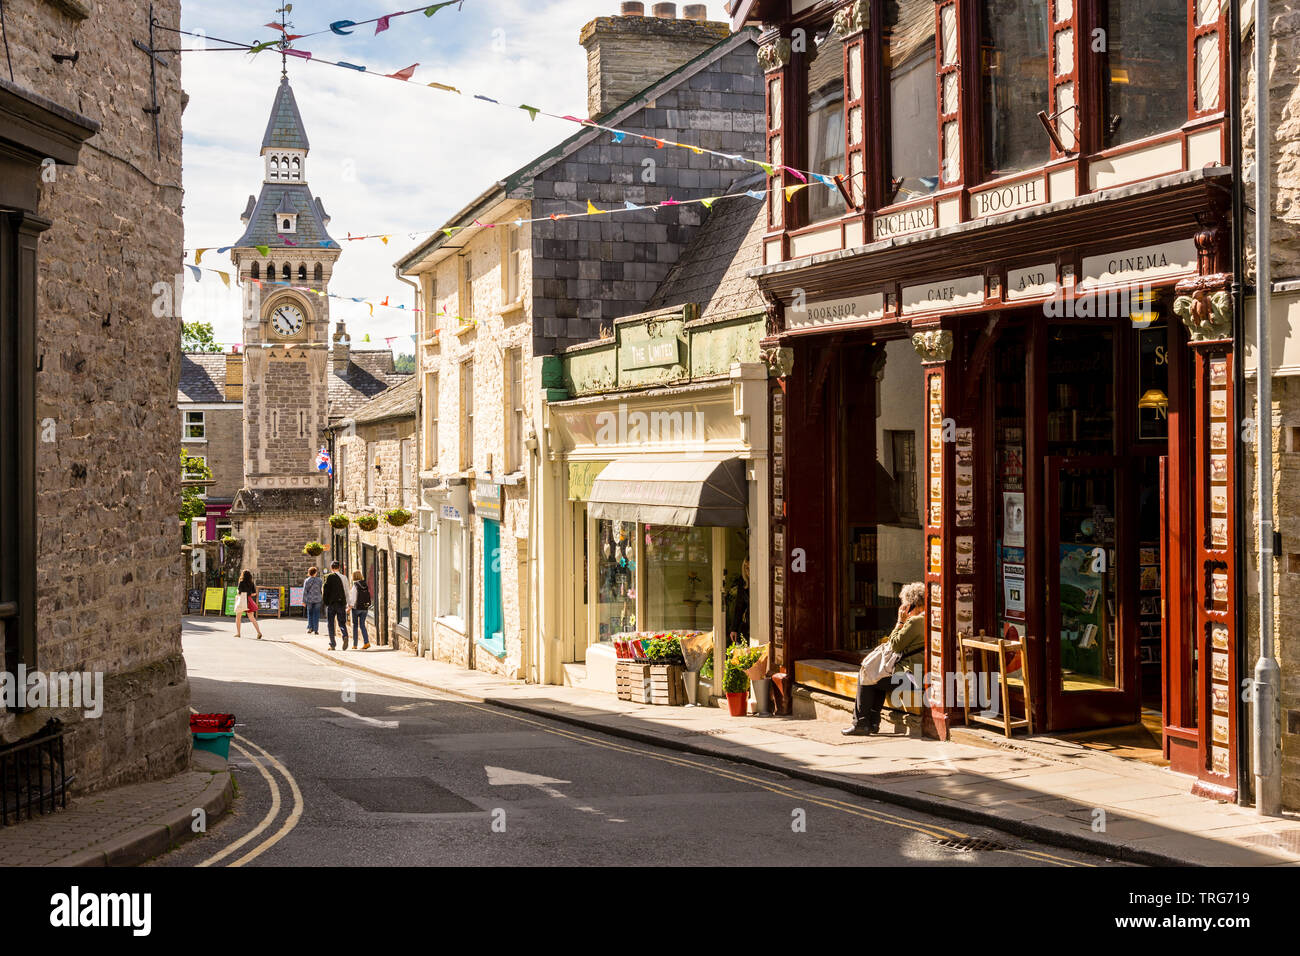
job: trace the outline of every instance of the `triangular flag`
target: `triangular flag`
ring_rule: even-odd
[[[353,21],[347,19],[333,22],[329,25],[329,29],[336,34],[343,36],[350,35],[351,31],[345,28],[352,27],[358,25]]]
[[[201,281],[201,271],[199,267],[191,265],[186,265],[193,273],[196,281]]]
[[[217,273],[222,280],[226,288],[230,288],[230,277],[229,273],[222,271],[217,271]]]
[[[369,308],[370,316],[373,317],[374,307],[374,303],[367,303]]]
[[[680,204],[680,202],[670,197],[669,199],[663,201],[660,205],[665,206],[671,206]]]
[[[753,161],[769,176],[774,175],[774,167],[770,164],[759,161]]]
[[[814,174],[815,178],[824,185],[832,189],[836,189],[837,188],[835,179],[831,176],[820,174]]]
[[[223,254],[227,252],[232,248],[230,245],[226,247],[222,247],[217,249],[219,254]]]
[[[386,245],[388,244],[390,237],[391,236],[381,236],[381,241]]]
[[[644,208],[643,206],[639,206],[631,201],[625,200],[625,209],[631,210]]]
[[[210,251],[206,248],[200,248],[195,251],[195,265],[200,264],[202,257],[205,252]]]
[[[705,198],[700,200],[701,204],[704,205],[706,209],[711,209],[711,207],[716,200],[713,198]]]
[[[530,121],[535,121],[536,117],[540,111],[539,108],[523,104],[521,104],[519,108],[528,112],[530,116]]]
[[[299,244],[285,238],[284,242],[286,246],[291,246],[295,247]]]
[[[622,143],[626,136],[626,133],[619,131],[615,131],[613,134],[613,142],[617,144]]]
[[[782,169],[789,172],[793,176],[801,182],[807,184],[807,179],[800,171],[788,166],[783,166]]]
[[[389,29],[389,22],[391,15],[378,17],[376,24],[375,35]]]
[[[656,145],[656,149],[662,149],[665,145],[665,140],[661,139],[652,138]]]
[[[285,28],[282,24],[278,23],[271,22],[271,23],[264,24],[265,27],[278,30],[282,32],[286,32]]]
[[[744,193],[748,197],[756,199],[763,199],[766,191],[761,191],[749,190]]]
[[[474,97],[476,99],[499,105],[499,101],[477,93]]]
[[[410,79],[419,63],[416,63],[390,74],[385,74],[385,76],[405,81]]]
[[[588,214],[599,214],[603,211],[594,206],[591,200],[587,200],[587,210]]]
[[[699,147],[695,146],[688,146],[695,154],[699,155],[703,154],[704,150]]]
[[[265,257],[269,255],[269,246],[265,245],[254,246],[261,256]]]
[[[788,203],[798,191],[806,187],[807,183],[801,183],[790,186],[784,187],[785,199]]]
[[[564,115],[559,118],[581,124],[589,122],[588,120],[584,120],[571,115]]]
[[[389,298],[387,295],[382,302],[381,305],[386,307],[389,306]]]
[[[423,12],[426,17],[431,17],[441,8],[455,4],[461,0],[446,0],[446,2],[438,3],[425,8]]]

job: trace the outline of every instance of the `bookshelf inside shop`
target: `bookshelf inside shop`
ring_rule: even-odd
[[[1048,345],[1047,382],[1048,411],[1046,421],[1047,455],[1060,457],[1076,457],[1113,454],[1114,432],[1114,360],[1110,330],[1063,328],[1054,331]]]
[[[879,594],[878,582],[878,541],[875,526],[852,524],[849,528],[848,554],[846,563],[848,571],[846,600],[848,621],[847,650],[870,650],[891,632],[891,615],[896,615],[897,602],[892,596]]]

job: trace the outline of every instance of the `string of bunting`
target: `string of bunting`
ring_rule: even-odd
[[[697,155],[706,155],[760,167],[768,177],[779,171],[787,172],[800,182],[785,189],[795,191],[814,182],[840,192],[849,177],[840,175],[834,176],[734,154],[601,124],[569,114],[558,114],[526,103],[514,107],[481,93],[465,92],[455,86],[438,82],[427,82],[424,87],[463,96],[506,109],[525,111],[533,122],[540,115],[598,129],[610,134],[615,145],[629,138],[655,144],[655,149],[672,148],[687,150]],[[288,47],[280,47],[281,53],[308,61],[377,77],[409,82],[420,64],[415,63],[391,73],[372,72],[367,66],[344,61],[334,61],[315,56],[309,51]],[[256,54],[284,42],[280,39],[251,44],[242,44],[237,41],[209,38],[246,49],[250,54]],[[194,35],[191,31],[169,28],[179,34]]]
[[[349,296],[324,291],[282,280],[258,279],[248,277],[247,281],[259,287],[268,285],[277,286],[324,297],[368,305],[372,317],[376,306],[407,311],[418,314],[424,311],[418,307],[409,308],[404,304],[390,304],[390,296],[385,296],[382,301],[376,302],[368,298]],[[220,279],[228,290],[231,286],[231,274],[226,271],[195,265],[186,264],[185,268],[190,270],[196,282],[201,282],[203,272],[215,273]],[[201,258],[201,253],[208,250],[199,250],[197,261]]]
[[[403,10],[360,21],[341,19],[330,23],[327,28],[301,34],[290,34],[283,24],[271,22],[264,26],[280,31],[285,36],[271,42],[276,43],[308,38],[329,33],[339,36],[351,36],[357,27],[375,24],[374,35],[387,31],[392,20],[420,12],[427,18],[431,18],[441,9],[452,6],[463,7],[463,0],[444,0],[446,1],[407,10]],[[292,11],[292,5],[286,5],[285,12]]]

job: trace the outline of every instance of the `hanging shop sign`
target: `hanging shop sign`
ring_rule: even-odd
[[[1195,243],[1191,238],[1161,244],[1116,251],[1085,257],[1082,261],[1081,275],[1077,286],[1082,291],[1093,287],[1126,284],[1148,284],[1157,280],[1195,274],[1197,270],[1197,256]]]
[[[973,275],[902,288],[902,315],[908,315],[924,312],[974,307],[982,304],[984,299],[984,279],[982,275]]]
[[[883,292],[847,298],[806,303],[803,308],[793,306],[786,311],[786,329],[791,330],[881,319],[884,315],[885,302]]]
[[[474,495],[474,505],[476,513],[482,518],[488,520],[501,521],[502,488],[501,484],[480,482],[476,484]]]

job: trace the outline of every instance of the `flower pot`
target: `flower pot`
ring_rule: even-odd
[[[771,681],[768,677],[751,680],[751,687],[754,692],[755,700],[755,716],[762,717],[771,717]]]
[[[741,717],[747,715],[748,703],[748,691],[740,692],[726,692],[730,716]]]

